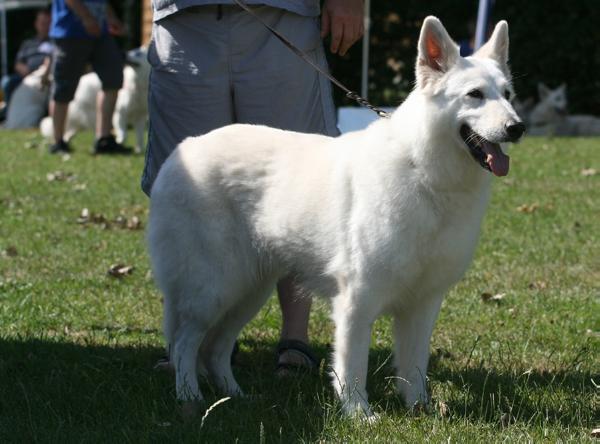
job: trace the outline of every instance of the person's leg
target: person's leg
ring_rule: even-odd
[[[149,130],[144,171],[141,182],[143,191],[148,195],[163,163],[180,142],[187,137],[201,135],[214,129],[234,122],[228,67],[227,44],[228,29],[225,22],[217,19],[217,8],[213,6],[205,6],[185,9],[153,24],[153,38],[148,51],[148,59],[152,67],[149,85]]]
[[[54,133],[54,143],[50,148],[50,153],[54,153],[71,150],[64,140],[64,135],[68,111],[69,103],[73,98],[79,81],[91,52],[92,48],[88,41],[81,39],[56,39],[54,42],[54,50],[52,71],[53,77],[50,110],[52,118]]]
[[[96,99],[96,117],[95,130],[96,140],[93,150],[94,154],[131,154],[132,150],[116,142],[112,132],[112,119],[119,90],[122,86],[124,61],[123,56],[112,36],[106,35],[94,41],[94,47],[91,59],[92,67],[99,77],[102,84],[102,90],[98,92]]]
[[[311,295],[302,294],[300,289],[296,288],[293,277],[289,276],[278,281],[277,288],[282,314],[282,321],[281,338],[285,340],[297,340],[308,344],[308,327],[310,310],[312,303]],[[293,362],[297,364],[302,362]],[[293,363],[287,361],[285,363]],[[291,355],[290,359],[294,358]]]
[[[54,142],[57,144],[64,140],[64,132],[65,126],[68,110],[69,102],[60,102],[55,100],[51,102],[51,114],[53,123],[54,135]]]
[[[242,123],[263,124],[283,129],[334,136],[338,135],[335,112],[329,81],[321,76],[314,69],[286,47],[250,15],[242,11],[234,15],[232,26],[233,53],[232,58],[232,74],[234,82],[234,101],[237,120]],[[293,282],[293,277],[287,277],[278,283],[278,293],[282,314],[281,345],[288,344],[293,346],[280,347],[279,366],[289,365],[312,366],[314,359],[303,346],[294,346],[295,341],[308,343],[308,325],[312,298],[307,294],[300,294]],[[286,35],[297,46],[312,56],[323,68],[327,66],[320,35],[318,18],[303,17],[286,11],[268,7],[255,8],[263,19]]]
[[[113,114],[119,90],[111,89],[109,90],[102,90],[98,92],[96,104],[96,138],[99,139],[105,137],[110,136],[112,129],[112,114]]]

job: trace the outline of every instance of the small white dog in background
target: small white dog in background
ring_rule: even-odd
[[[139,153],[143,151],[145,136],[146,124],[148,116],[147,103],[150,66],[147,60],[147,51],[145,47],[127,51],[126,62],[124,69],[123,85],[119,92],[112,120],[116,139],[118,143],[123,143],[126,139],[128,124],[133,127],[136,135],[135,152]],[[96,97],[101,88],[101,81],[94,72],[81,76],[74,98],[70,103],[65,128],[65,140],[69,141],[78,131],[96,128]],[[50,140],[53,139],[53,128],[51,116],[43,119],[40,125],[40,130],[43,136]]]
[[[595,136],[600,135],[600,118],[590,115],[568,115],[567,85],[563,83],[555,89],[551,89],[544,84],[540,82],[538,86],[539,103],[536,104],[529,115],[529,128],[528,133],[532,135],[561,136]]]
[[[249,125],[231,125],[182,142],[163,165],[152,190],[148,234],[149,249],[156,281],[164,296],[164,331],[176,377],[177,398],[190,403],[202,399],[196,371],[205,372],[224,393],[239,396],[242,392],[232,373],[230,356],[238,334],[266,302],[278,279],[292,272],[302,286],[332,299],[335,333],[332,381],[346,413],[374,417],[367,401],[366,383],[371,327],[376,318],[386,312],[394,316],[396,387],[408,406],[428,402],[426,380],[431,334],[446,291],[462,277],[473,256],[491,189],[492,175],[506,176],[510,163],[500,144],[519,140],[525,129],[510,103],[514,95],[508,66],[508,23],[498,23],[489,41],[473,57],[461,58],[457,47],[437,17],[426,18],[419,39],[415,89],[389,119],[380,119],[362,131],[350,132],[336,138]]]
[[[15,90],[11,98],[7,111],[6,121],[4,126],[8,129],[35,128],[39,124],[41,119],[47,114],[49,97],[48,75],[49,67],[49,62],[26,76],[21,83]]]

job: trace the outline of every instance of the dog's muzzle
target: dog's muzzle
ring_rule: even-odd
[[[470,153],[475,160],[479,163],[481,167],[491,172],[497,176],[504,176],[508,174],[509,168],[509,158],[502,150],[499,144],[491,142],[471,129],[468,125],[465,124],[460,127],[460,133],[461,137],[468,148]],[[522,128],[515,128],[511,131],[515,134],[520,131],[519,137],[524,133],[524,126],[521,122]]]

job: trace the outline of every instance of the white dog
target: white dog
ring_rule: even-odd
[[[48,67],[45,63],[37,69],[26,76],[21,83],[15,90],[12,96],[7,112],[7,116],[5,124],[6,129],[36,128],[43,116],[47,113],[48,107],[49,89],[46,84],[44,78],[48,72]]]
[[[164,296],[164,331],[175,370],[177,398],[186,401],[201,400],[196,371],[206,372],[220,389],[233,396],[242,393],[231,371],[230,355],[239,332],[271,296],[276,280],[292,272],[302,285],[332,299],[335,334],[332,380],[346,413],[362,412],[372,418],[365,388],[372,323],[384,312],[394,315],[395,357],[398,390],[408,405],[427,402],[426,380],[430,338],[445,292],[461,278],[473,256],[490,191],[492,175],[506,176],[510,162],[499,144],[519,139],[525,128],[509,102],[514,95],[508,70],[508,25],[503,21],[497,25],[488,43],[472,57],[460,58],[458,48],[437,18],[429,17],[423,22],[418,47],[415,90],[389,119],[381,119],[363,130],[333,138],[249,125],[232,125],[182,142],[162,167],[151,193],[148,240],[155,278]]]
[[[565,83],[552,90],[542,83],[538,83],[538,92],[540,101],[532,110],[530,116],[530,134],[535,135],[560,136],[595,136],[600,135],[600,118],[589,115],[569,115],[567,109],[568,103]]]
[[[148,81],[150,66],[147,60],[147,52],[145,48],[138,48],[128,52],[126,58],[127,64],[124,68],[123,86],[119,91],[112,121],[116,139],[118,143],[122,143],[126,140],[127,125],[132,125],[136,134],[135,152],[143,152],[145,131],[148,114],[147,107]],[[79,131],[87,129],[94,129],[96,124],[96,97],[101,88],[101,81],[94,72],[81,76],[74,98],[69,105],[67,120],[65,126],[65,140],[68,141]],[[52,140],[53,136],[52,118],[48,117],[41,121],[40,130],[44,137]]]

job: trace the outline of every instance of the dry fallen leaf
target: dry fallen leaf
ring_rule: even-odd
[[[528,286],[529,289],[536,290],[542,290],[546,289],[548,284],[544,281],[542,281],[538,280],[538,281],[531,282]]]
[[[524,204],[517,207],[516,210],[520,212],[527,213],[532,213],[538,209],[540,204],[536,203],[532,203],[534,204]]]
[[[582,176],[587,177],[593,176],[597,174],[598,172],[596,169],[592,168],[588,168],[586,169],[582,169],[580,173]]]
[[[47,181],[51,182],[55,181],[60,182],[67,181],[71,181],[75,179],[75,175],[71,173],[66,172],[59,170],[46,174]]]
[[[89,221],[90,213],[88,208],[83,208],[78,219],[77,220],[78,223],[86,223]]]
[[[82,224],[86,224],[90,223],[92,224],[101,225],[101,227],[105,229],[110,228],[110,224],[106,217],[102,214],[98,214],[90,212],[88,208],[83,208],[78,219],[77,218],[77,223]]]
[[[505,296],[506,295],[505,293],[501,293],[494,295],[490,294],[492,293],[485,292],[480,295],[484,303],[485,302],[493,302],[500,303]]]
[[[143,228],[143,224],[138,216],[132,216],[129,220],[125,215],[121,214],[112,220],[110,220],[105,216],[103,214],[90,212],[88,208],[83,208],[77,220],[77,223],[82,224],[92,224],[99,225],[104,229],[108,229],[114,226],[124,229],[133,230],[139,230]]]
[[[127,266],[123,264],[116,264],[111,266],[107,272],[108,275],[119,278],[123,277],[123,276],[131,274],[133,272],[134,268],[133,266]]]
[[[113,222],[118,226],[122,228],[126,227],[127,223],[127,219],[125,216],[121,215],[120,215],[116,217]]]
[[[441,417],[445,417],[449,416],[449,409],[448,405],[444,402],[442,401],[438,401],[438,410],[439,414]]]
[[[126,228],[130,230],[138,230],[143,228],[142,222],[141,221],[137,216],[133,216],[130,220],[127,221]]]
[[[9,246],[4,250],[2,251],[2,255],[6,257],[15,257],[18,255],[18,251],[16,247],[12,245],[10,246]]]

